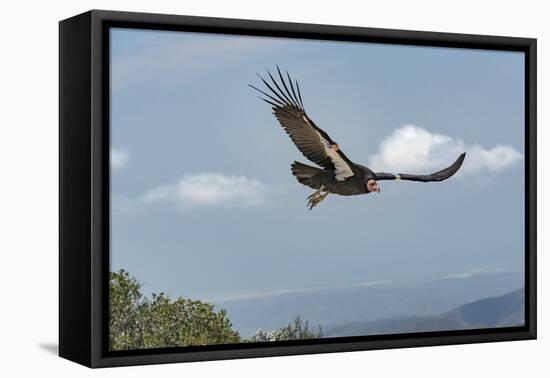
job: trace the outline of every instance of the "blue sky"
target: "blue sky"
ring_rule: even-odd
[[[216,300],[355,285],[422,282],[448,277],[462,277],[506,271],[522,271],[524,258],[524,144],[523,53],[303,40],[115,29],[111,31],[111,155],[112,177],[111,270],[126,269],[144,283],[145,290],[206,300]],[[277,64],[299,80],[308,115],[338,143],[349,158],[376,171],[385,170],[410,173],[427,173],[447,166],[463,151],[469,152],[460,174],[442,183],[381,182],[382,193],[351,197],[330,196],[312,212],[305,210],[306,198],[313,191],[297,183],[289,170],[293,160],[308,163],[279,126],[268,105],[260,101],[247,84],[259,84],[256,75]]]

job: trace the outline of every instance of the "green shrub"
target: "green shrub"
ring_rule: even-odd
[[[141,292],[141,284],[124,270],[110,273],[110,317],[109,321],[110,349],[115,350],[122,350],[148,348],[158,348],[200,345],[235,343],[240,341],[239,333],[231,329],[232,324],[226,317],[225,310],[215,311],[213,305],[199,301],[181,298],[172,300],[163,293],[153,294],[151,299],[146,298]]]

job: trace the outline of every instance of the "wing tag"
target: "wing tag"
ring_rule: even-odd
[[[335,168],[334,170],[336,181],[343,181],[350,177],[354,175],[352,169],[338,153],[339,147],[337,144],[331,144],[325,139],[317,132],[319,138],[325,149],[325,153],[331,160]]]

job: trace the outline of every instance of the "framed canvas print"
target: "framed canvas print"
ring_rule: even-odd
[[[91,367],[146,364],[528,339],[536,338],[536,40],[532,39],[102,11],[93,11],[60,22],[60,356]]]

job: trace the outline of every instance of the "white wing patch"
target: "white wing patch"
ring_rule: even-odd
[[[335,167],[335,177],[337,181],[343,181],[350,177],[354,175],[354,174],[351,168],[346,162],[338,153],[338,152],[333,149],[331,144],[327,141],[316,131],[325,149],[325,152],[331,160]]]
[[[354,174],[351,168],[346,162],[345,160],[341,158],[337,151],[333,149],[331,144],[325,139],[324,139],[318,131],[314,129],[305,115],[303,115],[302,118],[316,133],[319,137],[322,144],[323,144],[326,155],[330,158],[335,168],[335,179],[338,181],[343,181],[350,177],[354,175]]]

